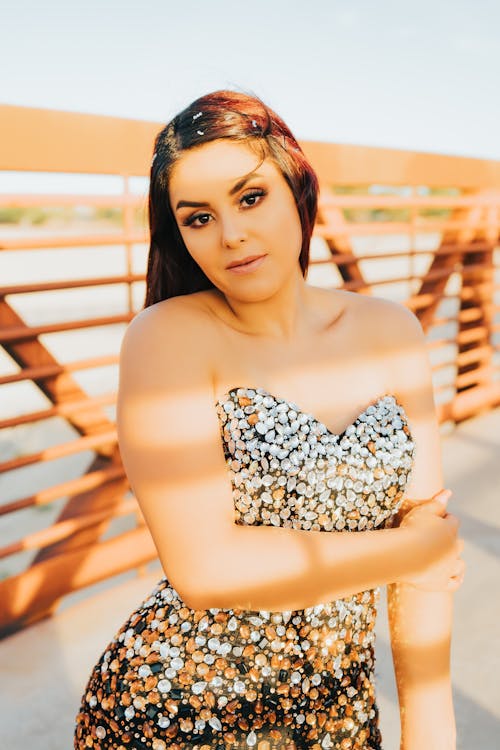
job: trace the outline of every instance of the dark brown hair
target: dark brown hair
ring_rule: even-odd
[[[213,284],[188,252],[177,225],[169,200],[169,180],[172,168],[184,151],[214,140],[226,138],[242,142],[257,150],[263,159],[269,157],[281,172],[293,194],[302,226],[302,243],[299,261],[303,277],[307,275],[310,241],[317,213],[318,183],[316,175],[295,138],[282,119],[256,96],[228,90],[219,90],[200,97],[173,118],[157,136],[150,174],[149,205],[150,246],[147,266],[145,308],[164,299],[212,288]]]

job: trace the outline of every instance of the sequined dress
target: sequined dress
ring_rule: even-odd
[[[300,610],[281,612],[216,608],[196,611],[185,604],[165,576],[133,612],[103,652],[90,675],[76,719],[74,749],[230,750],[302,750],[382,750],[375,689],[374,631],[380,587]],[[404,410],[394,395],[386,394],[371,404],[339,435],[291,402],[273,395],[262,388],[234,387],[216,402],[225,457],[231,482],[236,524],[281,526],[304,530],[357,531],[388,527],[401,504],[413,463],[414,445]]]

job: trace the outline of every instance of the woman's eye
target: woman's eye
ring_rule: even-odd
[[[183,226],[192,226],[196,227],[203,226],[209,221],[204,221],[202,220],[207,219],[211,216],[208,214],[199,214],[192,216],[187,219],[183,222]],[[200,220],[202,224],[194,224],[194,222]]]
[[[206,213],[201,214],[196,214],[186,219],[182,224],[184,226],[191,226],[194,228],[200,228],[209,223],[210,218],[210,214]],[[251,192],[247,193],[241,198],[240,203],[246,202],[246,206],[249,208],[260,202],[258,199],[263,197],[266,195],[266,191],[261,189],[256,189]]]
[[[251,202],[246,204],[252,206],[260,201],[254,199],[256,199],[265,196],[265,190],[258,189],[244,195],[241,201],[249,201]]]

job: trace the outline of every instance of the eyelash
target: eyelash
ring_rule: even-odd
[[[201,228],[210,222],[199,225],[195,225],[192,223],[201,217],[210,215],[206,213],[199,213],[189,217],[183,222],[182,221],[182,226],[191,226],[195,229]],[[263,197],[267,195],[267,191],[262,189],[255,189],[247,193],[241,198],[240,203],[244,200],[253,197]],[[248,205],[247,203],[247,208],[252,208],[256,205],[262,201],[256,201],[258,202]]]

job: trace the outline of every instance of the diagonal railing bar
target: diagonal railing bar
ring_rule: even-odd
[[[128,480],[124,477],[117,477],[105,485],[92,488],[69,498],[54,523],[62,523],[89,513],[102,513],[100,522],[76,531],[72,536],[48,545],[37,552],[29,567],[40,571],[40,565],[54,556],[59,560],[61,569],[59,574],[67,583],[66,594],[71,590],[72,571],[67,567],[66,556],[71,550],[96,543],[107,529],[114,514],[114,509],[121,501],[128,488]],[[86,473],[92,473],[120,464],[119,452],[116,443],[115,426],[102,409],[90,404],[88,409],[73,411],[66,415],[67,422],[84,438],[96,438],[92,447],[96,455]],[[0,298],[0,326],[4,332],[25,330],[26,336],[18,336],[9,341],[7,336],[2,345],[15,362],[22,368],[44,365],[58,365],[59,363],[6,300]],[[87,395],[68,372],[63,369],[59,372],[32,381],[54,405],[62,405],[85,399]],[[44,611],[36,608],[36,599],[28,598],[19,613],[18,625],[24,625],[48,615],[56,609],[60,599],[53,599]],[[114,436],[110,442],[100,441],[99,436],[109,432]],[[8,624],[0,618],[0,629]],[[81,558],[70,558],[77,561]]]
[[[55,362],[51,364],[37,365],[30,367],[26,367],[18,372],[0,377],[0,386],[12,383],[21,382],[25,380],[40,381],[50,376],[53,377],[66,373],[81,371],[87,369],[117,364],[118,362],[118,356],[113,354],[93,357],[79,360],[75,360],[61,364]],[[65,400],[64,404],[70,404],[74,402]]]
[[[317,223],[320,229],[324,226],[328,232],[324,239],[331,256],[331,260],[337,267],[344,284],[349,283],[356,283],[368,294],[370,287],[363,277],[349,238],[349,228],[344,216],[342,209],[327,199],[335,195],[329,186],[323,186],[320,195]],[[349,256],[355,260],[344,262],[341,256]],[[326,200],[324,204],[322,201],[324,196]]]
[[[84,474],[73,479],[53,485],[45,489],[41,489],[34,494],[19,498],[14,501],[5,503],[0,506],[0,515],[6,515],[13,512],[31,507],[38,506],[47,505],[62,498],[75,496],[85,490],[95,489],[100,487],[110,481],[123,478],[125,474],[122,463],[111,465],[105,468],[93,471],[89,470]]]
[[[30,412],[10,418],[0,420],[0,430],[5,429],[23,424],[32,424],[57,416],[66,418],[78,411],[84,411],[95,405],[110,405],[115,403],[115,393],[111,392],[102,394],[98,396],[88,396],[87,398],[63,404],[58,404],[46,409]]]
[[[0,635],[7,635],[23,627],[34,623],[54,612],[56,605],[68,592],[77,590],[98,582],[127,570],[142,566],[156,557],[156,551],[150,533],[144,525],[105,541],[96,542],[92,539],[88,545],[69,549],[64,555],[45,559],[36,566],[32,566],[22,573],[8,578],[1,582],[0,590],[2,595],[0,606]]]
[[[0,327],[3,337],[2,345],[7,353],[21,369],[38,366],[55,366],[60,367],[60,363],[56,359],[43,344],[36,335],[32,335],[32,329],[25,323],[21,317],[4,298],[0,298]],[[63,404],[67,402],[86,398],[86,393],[69,373],[65,372],[63,367],[62,371],[32,380],[38,389],[54,404]],[[77,412],[68,418],[68,422],[81,435],[97,434],[114,428],[113,424],[102,409],[96,408],[83,413]],[[101,454],[109,456],[112,451],[101,446]],[[9,341],[9,333],[13,331],[19,332],[12,336],[13,341]],[[19,334],[23,331],[27,333],[25,337]]]

